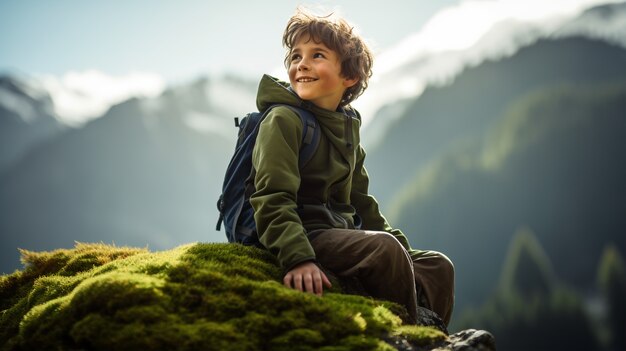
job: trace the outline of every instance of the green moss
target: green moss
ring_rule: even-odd
[[[96,267],[118,259],[128,257],[140,253],[147,252],[146,249],[123,247],[118,247],[101,243],[81,243],[77,242],[74,249],[60,249],[49,252],[36,252],[25,250],[20,250],[22,257],[22,261],[26,266],[28,271],[41,275],[45,275],[57,273],[60,275],[73,275],[79,272],[86,271]]]
[[[394,335],[400,336],[419,346],[425,346],[432,345],[438,342],[445,340],[447,336],[444,333],[437,329],[429,327],[421,327],[410,325],[406,325],[404,326],[400,326],[393,331]]]
[[[225,350],[383,350],[391,348],[381,338],[392,333],[404,336],[419,344],[428,344],[440,337],[429,329],[419,328],[407,329],[398,315],[403,309],[393,304],[359,296],[328,292],[322,297],[290,290],[281,284],[282,273],[274,257],[264,250],[232,244],[192,244],[165,251],[152,253],[141,249],[119,248],[102,244],[77,244],[74,249],[39,253],[23,251],[26,269],[0,278],[0,296],[4,297],[0,322],[0,340],[6,340],[0,348],[4,350],[37,349],[139,349],[146,350],[165,349],[188,350],[206,349]]]

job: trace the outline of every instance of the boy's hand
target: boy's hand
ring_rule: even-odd
[[[323,286],[330,288],[332,285],[322,270],[314,263],[309,261],[310,262],[304,262],[297,265],[288,272],[285,276],[283,282],[285,286],[304,292],[309,292],[321,296],[323,291]]]

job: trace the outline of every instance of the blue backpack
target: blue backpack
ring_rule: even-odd
[[[316,150],[320,139],[320,130],[317,120],[310,111],[288,105],[273,105],[263,113],[256,112],[250,113],[240,121],[235,117],[235,124],[239,129],[235,152],[227,168],[220,197],[217,203],[219,214],[216,230],[220,230],[223,222],[228,241],[248,245],[260,246],[257,233],[253,210],[249,202],[249,198],[255,192],[252,165],[252,153],[256,140],[260,124],[272,108],[279,106],[285,106],[293,110],[300,118],[304,127],[302,137],[303,141],[299,156],[299,168],[301,169],[309,162]]]

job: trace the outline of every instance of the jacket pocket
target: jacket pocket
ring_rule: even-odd
[[[302,221],[308,223],[316,223],[324,224],[333,228],[337,228],[350,229],[350,224],[346,219],[338,213],[332,210],[328,204],[313,205],[311,204],[303,204],[298,207],[298,213]]]

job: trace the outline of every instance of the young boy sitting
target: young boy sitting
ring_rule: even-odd
[[[256,105],[261,113],[276,103],[309,109],[315,116],[321,129],[321,138],[315,154],[303,168],[299,169],[298,159],[304,127],[295,112],[285,106],[275,106],[261,123],[253,153],[254,185],[256,190],[250,198],[260,243],[276,256],[286,272],[284,285],[302,291],[321,295],[324,288],[332,286],[320,266],[340,277],[358,280],[369,295],[398,303],[406,307],[413,322],[417,319],[418,300],[440,316],[447,326],[453,309],[454,269],[450,260],[442,253],[412,249],[406,236],[399,229],[393,229],[380,212],[377,202],[368,192],[368,175],[364,166],[365,152],[360,143],[360,115],[348,105],[364,92],[371,74],[372,55],[363,41],[346,21],[315,16],[299,11],[288,21],[282,40],[287,52],[285,63],[288,70],[289,84],[265,75],[260,83]]]

